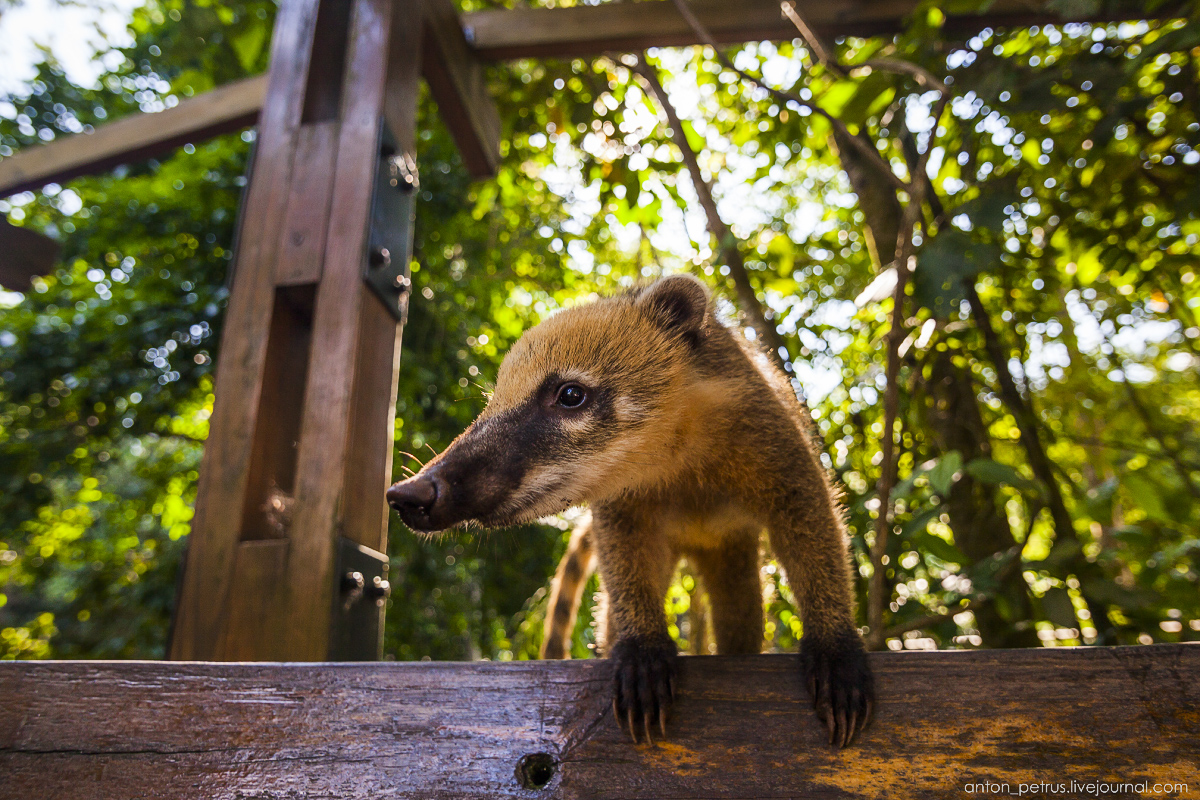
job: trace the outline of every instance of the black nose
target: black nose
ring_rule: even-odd
[[[437,483],[430,475],[418,475],[395,484],[386,491],[386,498],[389,505],[403,516],[407,512],[417,512],[425,516],[429,515],[439,496],[439,491]]]

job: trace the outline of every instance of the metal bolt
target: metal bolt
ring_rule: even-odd
[[[398,153],[387,159],[390,176],[389,183],[405,190],[416,190],[419,186],[418,170],[415,160],[411,155]]]
[[[369,258],[369,264],[373,269],[377,269],[390,267],[391,263],[391,256],[390,252],[387,248],[378,247],[370,249]]]
[[[355,571],[344,574],[341,580],[341,591],[344,593],[358,591],[362,591],[365,585],[365,581],[361,572]]]
[[[363,593],[365,597],[374,601],[378,607],[382,605],[390,595],[390,582],[376,575],[372,580],[372,585],[365,588]]]

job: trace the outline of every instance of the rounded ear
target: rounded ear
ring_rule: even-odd
[[[706,318],[709,299],[708,291],[704,284],[695,277],[685,274],[680,274],[659,279],[644,290],[635,302],[663,329],[686,337],[695,337],[702,331]]]

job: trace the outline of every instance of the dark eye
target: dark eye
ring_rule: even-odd
[[[578,384],[568,383],[559,388],[555,403],[561,408],[577,408],[584,404],[587,398],[587,394],[584,388]]]

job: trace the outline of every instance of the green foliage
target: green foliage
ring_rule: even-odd
[[[12,217],[64,240],[62,263],[0,319],[0,511],[6,521],[0,536],[0,590],[7,599],[0,612],[6,642],[0,656],[162,657],[169,623],[177,567],[187,532],[211,400],[212,357],[227,293],[224,282],[246,162],[246,141],[234,135],[188,147],[172,159],[119,168],[112,174],[75,181],[68,190],[50,186],[31,201],[20,195],[4,205]],[[142,9],[131,25],[138,37],[120,65],[93,90],[71,85],[53,63],[43,64],[28,97],[13,99],[14,118],[0,118],[0,154],[142,109],[152,110],[246,73],[221,42],[247,25],[270,26],[274,5],[266,2],[227,4],[176,2]],[[253,72],[265,68],[265,51],[249,67]]]
[[[887,566],[888,625],[920,624],[892,648],[1200,639],[1200,439],[1194,434],[1200,402],[1200,151],[1200,27],[1193,21],[987,30],[964,42],[941,30],[942,14],[930,4],[894,39],[844,39],[835,49],[845,64],[883,57],[910,61],[949,81],[955,99],[941,121],[928,121],[929,95],[910,78],[875,69],[840,77],[808,61],[798,42],[749,44],[730,54],[739,67],[835,111],[906,177],[933,127],[939,145],[929,169],[937,200],[923,220],[900,383],[900,480]],[[10,296],[0,328],[0,657],[161,657],[212,399],[211,370],[226,298],[225,284],[250,134],[195,143],[172,156],[0,203],[12,222],[43,230],[64,242],[63,262],[24,297]],[[471,184],[430,99],[421,99],[421,175],[413,301],[405,334],[396,432],[398,472],[446,445],[477,414],[504,353],[526,327],[560,306],[668,270],[690,269],[709,281],[732,317],[732,283],[697,210],[691,181],[653,103],[619,59],[498,65],[489,76],[505,125],[503,164],[495,180]],[[741,82],[702,48],[653,53],[685,118],[684,129],[741,244],[748,272],[786,344],[797,387],[809,391],[830,465],[844,485],[863,607],[877,513],[889,301],[852,304],[875,278],[860,209],[829,143],[827,122]],[[550,573],[566,542],[560,527],[546,525],[425,540],[394,521],[389,543],[395,592],[389,604],[386,651],[392,658],[528,658],[538,652]],[[29,95],[0,104],[0,155],[122,115],[149,109],[265,69],[274,3],[156,0],[137,13],[126,58],[93,89],[72,86],[52,63],[43,65]],[[1010,369],[1035,417],[1074,529],[1056,529],[1014,416],[999,390],[998,367]],[[790,591],[777,565],[766,563],[767,647],[793,648],[803,629]],[[684,569],[668,597],[669,618],[681,642],[696,647],[703,608],[695,582]],[[973,286],[1009,360],[996,365],[964,300]],[[572,646],[579,658],[594,641],[587,607]]]

